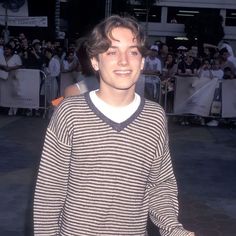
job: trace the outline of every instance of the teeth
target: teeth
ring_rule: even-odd
[[[129,74],[131,72],[129,71],[117,71],[114,73],[121,74]]]

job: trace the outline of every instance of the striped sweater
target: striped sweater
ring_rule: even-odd
[[[34,197],[34,230],[35,236],[113,236],[124,235],[145,236],[148,213],[152,220],[159,228],[163,236],[170,235],[177,236],[188,235],[189,231],[185,231],[177,219],[178,214],[177,191],[176,183],[172,168],[168,144],[167,124],[163,110],[157,103],[142,99],[139,108],[128,120],[119,124],[110,120],[97,110],[91,101],[88,93],[81,96],[70,97],[64,100],[55,112],[49,124],[46,134]]]

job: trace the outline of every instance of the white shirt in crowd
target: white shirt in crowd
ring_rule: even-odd
[[[213,78],[216,77],[219,79],[223,79],[224,73],[222,69],[217,69],[215,70],[211,70],[213,77]]]
[[[157,58],[157,57],[153,59],[154,58],[150,58],[148,55],[145,59],[145,64],[144,69],[147,70],[152,70],[161,72],[162,70],[161,62],[159,58]]]
[[[159,58],[150,58],[148,55],[145,59],[145,61],[144,70],[148,70],[159,71],[161,74],[162,70],[162,67],[161,62]],[[148,83],[153,83],[154,77],[155,76],[147,76],[149,75],[145,76],[145,82]],[[159,79],[158,80],[159,82]]]
[[[201,70],[199,74],[199,77],[202,78],[212,78],[210,79],[217,77],[219,79],[223,79],[223,77],[224,73],[222,69],[209,69],[207,70]]]
[[[19,55],[15,54],[14,53],[8,61],[6,61],[4,54],[0,54],[0,64],[3,65],[10,67],[19,66],[23,65],[22,64],[22,61]],[[9,72],[2,70],[1,69],[1,74],[0,76],[2,76],[6,79],[9,75]]]
[[[59,76],[60,72],[60,62],[58,57],[57,56],[53,56],[50,60],[49,63],[48,68],[47,66],[46,73],[49,75],[47,76],[55,77]]]

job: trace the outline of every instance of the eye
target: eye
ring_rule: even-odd
[[[136,49],[132,49],[131,51],[130,49],[130,53],[129,51],[130,55],[134,56],[138,56],[140,54],[138,50]]]
[[[131,51],[131,55],[137,56],[139,53],[136,51]]]
[[[115,55],[116,55],[116,51],[114,50],[108,50],[107,53],[107,55],[112,55],[110,56]]]

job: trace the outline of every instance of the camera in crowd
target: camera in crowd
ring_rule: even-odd
[[[34,50],[33,46],[29,46],[27,49],[28,53],[29,52],[35,51]]]

